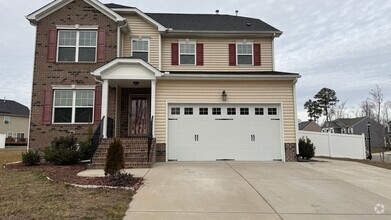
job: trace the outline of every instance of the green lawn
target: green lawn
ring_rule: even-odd
[[[13,171],[5,170],[1,165],[0,172],[0,219],[122,219],[132,198],[132,194],[130,191],[105,189],[83,189],[63,184],[51,182],[39,173],[34,171]],[[0,164],[3,164],[21,160],[21,153],[25,151],[25,147],[12,147],[4,149],[0,149]]]

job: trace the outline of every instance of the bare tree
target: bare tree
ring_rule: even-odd
[[[383,110],[382,119],[383,125],[385,125],[391,120],[390,116],[391,118],[391,101],[386,101],[383,105]]]
[[[330,111],[331,116],[331,120],[335,118],[336,119],[341,118],[345,118],[347,117],[346,106],[347,101],[345,100],[346,101],[342,101],[341,104],[337,105],[331,109],[331,113]]]
[[[371,101],[375,104],[376,108],[376,119],[378,123],[381,123],[381,112],[382,104],[384,100],[384,96],[382,92],[382,89],[377,85],[376,84],[376,88],[371,90],[369,93],[371,96]]]
[[[374,119],[375,117],[374,111],[375,107],[374,102],[373,104],[369,98],[367,98],[367,99],[361,102],[360,107],[361,111],[360,113],[360,117],[368,117]]]

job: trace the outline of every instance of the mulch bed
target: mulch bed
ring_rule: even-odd
[[[37,171],[50,178],[55,182],[71,184],[84,185],[109,186],[111,186],[110,182],[108,177],[83,177],[77,176],[77,173],[87,169],[87,164],[66,165],[60,166],[47,163],[34,166],[27,166],[22,163],[16,163],[14,164],[9,164],[4,167],[8,170],[19,171],[23,171],[30,170]],[[136,191],[142,180],[142,178],[133,178],[133,181],[129,182],[125,187],[134,187]]]

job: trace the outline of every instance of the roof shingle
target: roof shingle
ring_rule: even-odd
[[[0,114],[13,115],[20,116],[24,116],[28,117],[29,115],[29,108],[17,102],[10,100],[0,100]]]

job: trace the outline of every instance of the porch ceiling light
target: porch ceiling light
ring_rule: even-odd
[[[227,97],[227,92],[226,94],[225,90],[224,89],[222,93],[221,97],[222,95],[222,100],[225,101],[226,101]]]
[[[134,81],[133,84],[134,86],[138,86],[140,82],[136,81]]]

